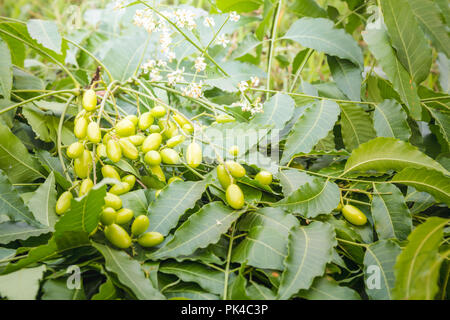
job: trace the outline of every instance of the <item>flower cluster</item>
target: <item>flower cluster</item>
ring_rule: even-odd
[[[202,90],[203,84],[201,80],[199,83],[192,83],[187,86],[183,89],[183,95],[193,98],[198,98],[202,96],[203,95]]]
[[[252,115],[263,112],[263,106],[261,102],[261,98],[259,96],[252,104],[249,100],[245,95],[250,87],[258,87],[260,83],[260,79],[256,76],[252,76],[250,79],[250,84],[246,81],[240,81],[237,85],[238,89],[241,94],[241,99],[238,103],[233,103],[232,106],[237,106],[241,107],[242,111],[247,112],[245,111],[251,112]]]

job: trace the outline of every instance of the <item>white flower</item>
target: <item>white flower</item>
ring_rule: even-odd
[[[225,34],[224,36],[223,34],[218,37],[217,38],[217,42],[225,48],[226,48],[227,44],[231,41],[227,39],[226,40]]]
[[[183,89],[183,95],[194,98],[198,98],[202,96],[202,88],[203,84],[201,80],[199,83],[192,83],[187,86]]]
[[[251,86],[254,87],[258,87],[260,83],[260,79],[256,76],[253,76],[250,78],[251,82]]]
[[[162,75],[161,77],[158,69],[153,69],[150,73],[150,80],[155,82],[163,80],[162,79]]]
[[[140,67],[143,69],[144,73],[146,73],[151,69],[155,67],[156,63],[156,61],[151,59],[149,60]]]
[[[135,14],[133,18],[133,22],[136,26],[141,27],[143,27],[147,32],[152,33],[152,32],[157,30],[158,26],[158,22],[154,19],[152,11],[148,9],[143,9],[145,10],[136,10]]]
[[[242,81],[240,82],[239,82],[237,86],[238,86],[239,91],[244,92],[247,90],[248,90],[249,86],[247,82],[246,81]]]
[[[158,67],[167,67],[167,62],[163,60],[159,59],[157,63]]]
[[[203,57],[197,57],[195,60],[195,64],[194,66],[197,72],[199,72],[204,71],[206,67],[205,58]]]
[[[186,27],[190,30],[191,30],[196,27],[195,17],[195,13],[190,10],[183,9],[179,9],[177,10],[176,10],[173,16],[175,21],[174,21],[179,28],[183,28]]]
[[[212,27],[215,26],[215,22],[213,18],[211,17],[205,17],[203,22],[204,26],[208,27]]]
[[[236,12],[231,12],[230,15],[230,20],[234,22],[238,22],[240,18],[240,14],[239,16]]]
[[[126,9],[124,8],[126,5],[126,1],[122,0],[119,0],[115,1],[113,9],[114,10],[124,11]]]
[[[171,51],[170,51],[166,53],[166,58],[170,61],[168,62],[172,62],[172,60],[176,58],[176,56],[175,52]]]
[[[168,83],[170,86],[174,85],[178,82],[182,82],[184,81],[184,77],[182,75],[184,72],[184,66],[182,69],[178,69],[175,71],[167,75],[168,79]]]
[[[262,113],[264,112],[263,108],[263,104],[261,103],[261,99],[259,96],[255,101],[253,105],[253,108],[249,111],[251,111],[252,115],[256,113]]]

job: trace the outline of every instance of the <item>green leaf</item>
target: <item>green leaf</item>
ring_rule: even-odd
[[[147,300],[161,300],[165,298],[158,290],[153,287],[151,281],[145,275],[139,262],[131,257],[125,252],[121,250],[117,250],[105,245],[98,243],[92,242],[92,245],[104,256],[106,268],[109,272],[116,274],[119,282],[131,289],[138,299]]]
[[[243,211],[234,211],[220,202],[211,202],[203,207],[198,211],[190,216],[188,220],[183,223],[175,232],[174,237],[156,252],[150,254],[149,258],[153,260],[158,259],[164,259],[173,257],[191,255],[197,248],[204,248],[210,244],[219,241],[221,235],[226,232],[231,225],[240,215]]]
[[[131,192],[126,193],[120,196],[121,200],[122,198],[123,207],[126,208],[133,210],[135,216],[143,215],[147,215],[148,214],[148,210],[149,202],[146,193],[148,193],[148,190],[139,189]]]
[[[250,300],[250,297],[248,296],[247,289],[247,281],[243,274],[245,269],[246,264],[242,264],[239,270],[238,276],[234,278],[234,280],[230,282],[229,283],[228,293],[226,298],[230,299],[231,300]]]
[[[65,190],[70,188],[71,184],[64,176],[64,171],[61,165],[61,163],[57,157],[52,157],[50,153],[45,150],[40,149],[35,151],[39,162],[46,171],[50,174],[52,171],[55,176],[55,180]]]
[[[277,175],[279,179],[283,190],[283,193],[286,197],[306,183],[312,183],[314,179],[312,176],[310,176],[304,172],[294,169],[288,169],[286,170],[281,170]]]
[[[84,293],[84,289],[81,285],[79,289],[76,288],[72,289],[68,288],[66,279],[50,279],[45,282],[42,287],[43,294],[41,298],[43,300],[87,300]],[[84,283],[81,280],[80,284]]]
[[[336,245],[335,234],[333,227],[328,224],[320,222],[312,222],[311,225],[293,228],[289,237],[288,254],[284,262],[286,270],[282,273],[280,285],[278,292],[278,299],[288,299],[301,290],[310,288],[315,278],[322,275],[325,271],[326,264],[332,261],[333,249]]]
[[[442,202],[450,206],[450,179],[448,175],[445,175],[441,172],[434,170],[430,170],[410,168],[406,168],[400,172],[393,177],[392,182],[403,184],[411,186],[420,191],[426,192],[433,196],[437,200]]]
[[[323,99],[308,106],[295,124],[290,134],[287,139],[281,162],[281,163],[285,164],[289,162],[293,156],[299,153],[309,153],[318,142],[318,141],[327,136],[328,132],[333,128],[340,112],[339,107],[335,102]]]
[[[314,17],[316,18],[320,17],[324,18],[328,16],[326,12],[322,7],[318,5],[316,1],[312,0],[297,0],[291,5],[290,5],[289,9],[294,13],[300,16]]]
[[[27,29],[30,36],[40,44],[46,48],[52,50],[58,54],[62,54],[61,50],[62,44],[62,40],[60,35],[56,23],[53,21],[47,21],[36,19],[31,19],[27,21]]]
[[[389,99],[390,100],[385,100],[381,103],[375,106],[374,115],[374,126],[376,133],[378,137],[390,137],[406,141],[408,141],[411,136],[411,130],[408,125],[407,120],[407,116],[405,112],[399,103],[395,100]]]
[[[26,182],[30,182],[40,178],[44,178],[46,177],[39,172],[39,165],[35,159],[29,154],[26,148],[20,140],[20,139],[15,136],[6,125],[0,123],[0,169],[4,170],[12,183]]]
[[[325,276],[323,277],[315,279],[311,287],[307,290],[301,290],[298,295],[299,297],[310,300],[361,300],[361,298],[357,292],[347,287],[341,286],[333,279],[330,277]]]
[[[391,292],[395,282],[394,267],[397,257],[401,251],[400,247],[393,241],[389,240],[381,240],[366,247],[366,252],[364,258],[364,281],[366,289],[366,292],[370,299],[375,300],[391,300],[392,298]]]
[[[443,228],[448,224],[450,220],[436,217],[431,217],[424,223],[418,226],[408,237],[409,243],[403,250],[398,257],[395,266],[395,286],[392,293],[394,299],[421,300],[428,300],[433,299],[439,289],[438,285],[439,267],[444,259],[439,253],[439,247],[443,239]]]
[[[387,27],[390,38],[394,48],[396,49],[398,58],[417,84],[419,84],[427,78],[432,62],[432,52],[428,44],[422,31],[419,27],[409,4],[407,0],[380,0],[381,8],[383,13],[384,21]]]
[[[40,287],[39,283],[43,276],[46,269],[46,266],[43,265],[38,267],[26,269],[14,272],[15,273],[0,276],[0,296],[7,298],[10,300],[35,300]]]
[[[340,193],[337,185],[329,180],[325,181],[319,178],[315,178],[312,183],[307,183],[303,185],[284,199],[274,204],[273,206],[280,206],[292,212],[308,218],[313,218],[321,214],[328,214],[339,205]]]
[[[345,166],[344,174],[352,172],[361,172],[374,171],[379,173],[383,173],[392,170],[400,171],[405,168],[409,167],[434,169],[446,173],[446,170],[436,161],[419,151],[417,148],[406,142],[392,138],[379,137],[361,145],[353,151]]]
[[[377,232],[379,239],[387,239],[396,238],[404,241],[412,230],[412,218],[402,193],[398,188],[391,184],[373,184],[373,190],[374,194],[371,204],[371,210],[376,232]]]
[[[10,99],[11,90],[13,81],[12,62],[11,57],[10,50],[5,42],[0,42],[0,89],[4,99]]]
[[[91,300],[114,300],[118,297],[117,291],[110,277],[107,277],[107,281],[100,285],[99,290],[99,292],[92,296]]]
[[[180,263],[171,261],[168,261],[161,263],[159,271],[163,273],[175,275],[183,281],[188,282],[194,282],[207,291],[214,294],[219,294],[219,295],[223,293],[225,276],[223,272],[213,269],[209,268],[204,265],[200,263],[192,262],[184,262]]]
[[[370,140],[376,137],[372,121],[368,113],[365,112],[363,108],[355,104],[341,104],[341,130],[344,143],[347,150],[351,151],[357,148],[361,144]]]
[[[346,59],[351,61],[361,68],[363,67],[363,59],[361,50],[356,42],[351,36],[341,29],[335,29],[332,21],[322,18],[313,18],[305,17],[294,22],[283,38],[295,41],[305,47],[314,49],[332,56],[336,56],[342,59]]]
[[[444,23],[443,23],[439,9],[436,5],[433,0],[409,0],[408,2],[417,20],[424,31],[431,39],[433,44],[438,50],[444,52],[450,58],[450,41],[449,36]]]
[[[361,70],[358,66],[351,62],[347,60],[331,56],[328,56],[327,58],[333,80],[334,80],[341,91],[350,99],[354,101],[361,101],[361,93],[362,75]]]
[[[217,300],[220,298],[216,295],[203,291],[199,286],[192,283],[181,283],[179,284],[168,288],[163,292],[168,299],[173,300]]]
[[[257,9],[263,4],[263,0],[217,0],[216,3],[217,7],[223,12],[228,12],[232,11],[241,12],[249,12]]]
[[[428,109],[435,120],[435,122],[438,127],[440,132],[447,143],[448,144],[450,144],[450,115],[448,112],[440,111],[430,108],[428,108]]]
[[[259,209],[255,211],[247,212],[238,223],[238,229],[241,231],[248,231],[254,227],[270,227],[281,233],[285,234],[289,233],[290,229],[294,226],[298,226],[298,220],[292,215],[285,212],[279,208],[265,207]]]
[[[57,215],[55,209],[56,204],[56,200],[55,177],[52,171],[44,183],[34,192],[31,198],[28,203],[28,206],[36,219],[38,221],[42,224],[49,227],[51,229],[53,229],[57,219]]]
[[[272,290],[268,288],[253,281],[251,281],[250,280],[251,284],[246,288],[247,294],[251,299],[252,300],[275,300],[276,296]]]
[[[193,208],[195,204],[201,197],[208,183],[208,179],[195,182],[193,181],[188,181],[184,182],[180,181],[175,181],[162,190],[160,194],[152,204],[148,207],[148,214],[152,231],[159,232],[165,236],[176,226],[180,218],[187,209]]]
[[[383,70],[392,84],[394,89],[398,92],[402,100],[409,108],[409,112],[414,119],[421,119],[421,107],[416,85],[410,75],[397,58],[396,54],[393,48],[391,47],[387,33],[383,30],[379,29],[372,29],[363,32],[363,38],[367,43],[370,50],[378,61]]]
[[[0,244],[6,244],[12,241],[19,240],[25,240],[31,237],[39,236],[45,233],[48,233],[52,231],[51,229],[43,226],[33,226],[28,224],[24,222],[11,222],[10,221],[6,222],[0,223]]]
[[[257,113],[251,121],[251,123],[263,125],[274,125],[274,129],[283,129],[293,114],[295,106],[295,101],[289,96],[285,94],[278,93],[263,104],[264,113]]]

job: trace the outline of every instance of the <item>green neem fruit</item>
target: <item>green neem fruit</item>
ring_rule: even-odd
[[[130,174],[128,175],[127,175],[122,178],[122,182],[123,182],[127,183],[130,187],[130,191],[134,186],[136,181],[136,177],[134,175]]]
[[[109,192],[116,195],[121,195],[126,193],[131,190],[130,186],[128,183],[124,182],[120,182],[115,184],[110,188]]]
[[[73,196],[71,192],[70,191],[66,191],[61,194],[56,203],[56,205],[55,210],[58,215],[62,215],[63,214],[68,210],[70,209],[71,205],[71,201],[73,198]]]
[[[264,185],[270,185],[272,182],[273,177],[271,173],[267,171],[263,170],[262,170],[255,176],[255,180]]]
[[[134,123],[130,120],[126,118],[125,118],[121,120],[115,125],[115,127],[116,133],[121,137],[127,137],[135,134],[135,127]]]
[[[357,208],[357,207],[350,205],[345,205],[342,209],[342,213],[346,220],[355,225],[362,226],[360,225],[365,225],[367,222],[367,218],[362,211]]]
[[[148,217],[144,215],[139,215],[141,216],[136,217],[132,224],[131,230],[133,235],[137,236],[145,232],[148,228],[150,223]]]
[[[140,134],[136,134],[136,135],[129,136],[127,139],[134,145],[136,146],[140,146],[142,144],[146,137],[144,135]]]
[[[185,138],[183,135],[178,135],[174,136],[166,141],[166,146],[170,148],[172,148],[183,142],[184,142]]]
[[[116,195],[109,192],[107,192],[105,197],[104,199],[106,208],[107,207],[111,207],[116,210],[119,210],[122,206],[122,201],[120,197]]]
[[[84,148],[83,144],[79,142],[75,142],[68,146],[66,153],[69,158],[74,159],[79,157],[82,155]]]
[[[74,169],[75,173],[79,178],[83,179],[88,177],[90,173],[93,164],[92,161],[92,157],[91,152],[85,149],[82,155],[74,160]]]
[[[156,166],[160,164],[161,162],[161,157],[159,152],[154,150],[149,150],[145,155],[144,160],[148,165],[152,166]]]
[[[226,198],[227,202],[232,208],[237,209],[241,209],[244,205],[244,196],[242,191],[238,185],[234,184],[230,184],[226,190]]]
[[[83,180],[80,186],[79,193],[79,195],[80,197],[86,194],[91,190],[94,185],[93,181],[89,178],[87,178]]]
[[[107,143],[106,147],[106,151],[109,159],[114,162],[119,162],[122,156],[122,150],[120,145],[119,142],[113,139],[110,139]]]
[[[234,183],[234,179],[233,178],[226,170],[225,166],[221,164],[217,166],[217,175],[220,183],[223,188],[226,189],[230,184]]]
[[[164,237],[161,233],[157,232],[149,232],[142,234],[138,239],[138,243],[143,247],[151,247],[156,246],[160,244],[164,241]]]
[[[90,142],[95,143],[99,143],[101,140],[101,131],[99,125],[95,122],[90,122],[87,128],[87,137]]]
[[[167,182],[168,184],[172,184],[171,183],[178,180],[179,181],[183,181],[183,180],[182,178],[177,176],[172,176],[174,177],[169,178]]]
[[[178,152],[173,149],[169,148],[166,148],[160,151],[162,161],[164,164],[175,165],[180,163],[180,160]]]
[[[104,165],[101,169],[101,171],[104,179],[105,178],[111,178],[121,181],[120,175],[114,167],[110,165]]]
[[[150,112],[153,117],[156,118],[160,118],[166,115],[166,109],[162,106],[155,106]]]
[[[126,139],[123,138],[119,140],[119,143],[121,147],[123,155],[127,158],[132,160],[136,160],[138,158],[139,154],[139,152],[135,145],[134,145],[127,139]]]
[[[226,161],[225,164],[227,167],[231,175],[235,178],[240,178],[244,176],[245,176],[246,172],[245,168],[237,162],[229,160],[230,161]]]
[[[124,229],[120,226],[116,224],[112,224],[107,226],[106,226],[104,230],[105,237],[109,240],[110,243],[117,247],[121,249],[125,249],[131,246],[132,241],[125,229]]]
[[[189,166],[193,168],[197,167],[201,164],[202,160],[202,151],[201,147],[198,143],[194,142],[193,142],[187,147],[186,152],[186,161]]]
[[[96,153],[98,158],[106,158],[107,156],[106,146],[103,144],[98,144],[96,148]]]
[[[218,116],[217,115],[216,120],[219,123],[235,122],[235,118],[227,114],[223,114]]]
[[[183,131],[189,134],[193,133],[194,132],[194,128],[191,124],[187,123],[186,125],[185,123],[182,127]]]
[[[126,224],[130,222],[134,215],[133,210],[126,208],[121,208],[117,213],[116,223],[121,225]]]
[[[97,100],[96,93],[94,90],[90,89],[85,91],[82,98],[82,102],[83,108],[87,111],[93,111],[96,109],[97,105]]]
[[[162,142],[162,137],[160,133],[151,133],[144,141],[142,144],[141,148],[144,153],[147,153],[148,151],[155,150],[159,148]]]
[[[102,141],[104,145],[105,144],[106,145],[108,141],[112,138],[110,134],[111,133],[106,133],[103,137]]]
[[[115,223],[117,217],[117,213],[113,208],[109,207],[105,207],[102,211],[100,218],[101,223],[106,226],[110,225],[114,223]]]
[[[146,112],[142,114],[141,114],[140,118],[139,116],[138,126],[140,130],[145,130],[147,129],[153,124],[154,120],[154,119],[150,112]]]
[[[165,139],[169,139],[173,137],[178,134],[178,129],[176,125],[173,121],[168,121],[165,119],[161,119],[157,122],[160,127],[162,131],[161,132],[162,134]]]
[[[156,125],[151,125],[149,128],[149,132],[152,133],[157,133],[161,132],[161,129],[158,125],[154,124]]]
[[[186,124],[189,124],[188,120],[182,115],[178,113],[174,113],[176,114],[173,114],[173,119],[178,123],[180,127],[182,127]]]
[[[76,138],[80,139],[80,140],[85,138],[87,134],[88,123],[88,119],[85,117],[81,117],[77,119],[74,124],[74,134]]]
[[[163,182],[167,181],[166,180],[164,173],[162,169],[159,165],[154,165],[156,166],[150,166],[151,173],[158,177],[159,180]]]
[[[231,155],[235,157],[239,154],[239,147],[235,145],[231,147],[230,147],[228,151],[230,155]]]
[[[138,124],[139,118],[135,115],[129,115],[124,118],[127,119],[131,121],[134,125],[135,126],[139,125]]]

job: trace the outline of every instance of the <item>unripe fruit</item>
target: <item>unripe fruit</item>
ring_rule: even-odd
[[[152,133],[157,133],[161,132],[161,129],[158,125],[154,124],[156,125],[151,125],[149,128],[149,132]]]
[[[244,176],[245,176],[246,172],[245,168],[237,162],[229,160],[230,161],[226,161],[225,164],[226,165],[228,170],[233,177],[236,178],[240,178]]]
[[[121,137],[127,137],[135,134],[135,127],[134,123],[130,120],[126,118],[125,118],[121,120],[115,125],[115,127],[116,133]]]
[[[92,161],[92,157],[91,152],[85,149],[82,155],[74,160],[74,169],[75,173],[79,178],[83,179],[88,177],[90,173],[93,164]]]
[[[71,201],[73,198],[73,196],[71,192],[70,191],[66,191],[61,194],[56,203],[56,205],[55,210],[58,215],[61,215],[71,208]]]
[[[201,164],[202,160],[202,151],[201,147],[198,143],[194,142],[193,142],[187,147],[186,152],[186,161],[189,166],[193,168],[197,167]]]
[[[83,108],[87,111],[93,111],[96,109],[97,105],[97,99],[95,91],[91,89],[85,91],[83,95],[82,102]]]
[[[132,242],[130,237],[126,231],[120,226],[116,224],[113,224],[106,226],[104,230],[105,237],[115,246],[121,249],[126,249],[126,248],[130,247]]]
[[[166,148],[160,151],[162,161],[164,164],[175,165],[180,163],[180,160],[178,152],[177,153],[174,149],[168,148]]]
[[[154,119],[150,112],[146,112],[142,114],[141,115],[139,118],[138,125],[140,130],[145,130],[147,129],[153,124],[154,120]]]
[[[165,182],[166,180],[164,173],[159,165],[155,165],[157,166],[150,166],[151,173],[158,177],[159,180]]]
[[[95,122],[90,122],[87,128],[87,137],[90,142],[95,143],[99,143],[101,140],[101,131],[99,125]]]
[[[103,144],[98,144],[96,148],[96,153],[98,158],[105,158],[107,157],[106,146]]]
[[[89,178],[87,178],[83,180],[80,186],[79,193],[79,195],[80,197],[86,194],[91,190],[94,185],[93,181]]]
[[[160,146],[162,142],[162,137],[160,133],[151,133],[144,141],[141,147],[142,151],[146,153],[149,151],[158,149]]]
[[[235,118],[227,114],[223,114],[218,116],[217,115],[216,120],[219,123],[235,122]]]
[[[146,137],[145,136],[141,134],[136,134],[138,135],[133,135],[128,137],[128,139],[132,144],[136,146],[140,146],[142,144]]]
[[[138,124],[139,119],[138,118],[136,115],[129,115],[124,118],[130,120],[133,124],[135,126],[139,125]]]
[[[74,159],[79,157],[82,155],[84,148],[83,144],[79,142],[74,142],[67,148],[67,152],[66,153],[69,158]]]
[[[157,122],[160,127],[162,131],[161,132],[163,136],[165,139],[169,139],[173,137],[178,134],[178,129],[174,122],[170,121],[168,121],[165,119],[161,119]]]
[[[86,117],[81,117],[75,121],[74,128],[74,134],[76,138],[80,139],[80,140],[85,138],[87,134],[88,120]]]
[[[231,147],[230,147],[228,151],[230,155],[231,155],[235,157],[239,154],[239,147],[235,145]]]
[[[226,190],[226,198],[227,202],[232,208],[237,209],[241,209],[244,205],[244,196],[242,191],[238,185],[234,184],[230,184]]]
[[[117,213],[113,208],[109,207],[105,207],[102,211],[100,218],[101,223],[106,226],[110,225],[114,223],[115,223],[117,217]]]
[[[167,183],[170,184],[173,182],[178,180],[179,181],[183,181],[183,179],[177,176],[172,176],[174,177],[169,178]]]
[[[136,217],[132,224],[131,230],[133,235],[137,236],[140,235],[145,232],[148,228],[150,223],[148,217],[144,215],[139,215],[141,216]]]
[[[173,137],[166,141],[166,146],[170,148],[172,148],[183,142],[184,142],[185,138],[183,135],[177,135]]]
[[[190,124],[188,123],[182,126],[183,131],[189,134],[190,134],[194,132],[194,127]]]
[[[121,195],[126,193],[131,190],[130,186],[128,183],[124,182],[120,182],[115,184],[110,188],[109,192],[116,195]]]
[[[360,225],[365,225],[367,222],[367,218],[362,211],[357,208],[357,207],[350,205],[345,205],[342,209],[342,213],[346,220],[355,225],[362,226]]]
[[[148,165],[152,166],[156,166],[160,164],[161,162],[161,157],[159,152],[154,150],[149,150],[145,155],[144,160]]]
[[[226,189],[230,184],[234,183],[234,180],[232,176],[226,171],[225,166],[221,164],[217,166],[217,175],[220,183],[223,188]]]
[[[134,145],[127,139],[123,139],[123,138],[119,140],[119,144],[120,144],[123,155],[127,158],[132,160],[136,160],[138,158],[139,154],[139,152],[135,145]]]
[[[103,137],[102,141],[104,145],[105,143],[105,146],[110,139],[111,139],[111,135],[108,133],[106,133]]]
[[[176,113],[173,115],[173,119],[178,123],[180,127],[182,127],[186,124],[189,124],[188,120],[185,117],[178,113]]]
[[[111,207],[116,210],[120,209],[122,206],[122,201],[120,197],[116,195],[109,192],[107,192],[105,198],[104,197],[105,203],[105,207]]]
[[[261,184],[264,185],[270,185],[272,182],[273,177],[271,173],[267,171],[263,170],[262,170],[255,176],[255,180]]]
[[[107,153],[109,159],[114,162],[118,162],[121,159],[122,155],[122,150],[120,145],[119,142],[113,139],[110,139],[107,143],[106,149]]]
[[[166,109],[162,106],[155,106],[150,112],[153,117],[155,118],[159,118],[163,117],[166,113]]]
[[[101,169],[101,171],[104,179],[105,178],[110,178],[115,179],[119,181],[121,181],[120,175],[114,167],[110,165],[104,165]]]
[[[136,181],[136,177],[134,175],[130,174],[128,175],[127,175],[122,178],[122,182],[123,182],[127,183],[130,187],[130,191],[134,186]]]
[[[121,225],[126,224],[129,222],[130,222],[134,215],[133,210],[126,208],[121,208],[117,213],[116,223]]]
[[[157,232],[148,232],[141,235],[138,239],[138,243],[143,247],[151,247],[156,246],[160,244],[164,241],[164,237],[161,233]]]

